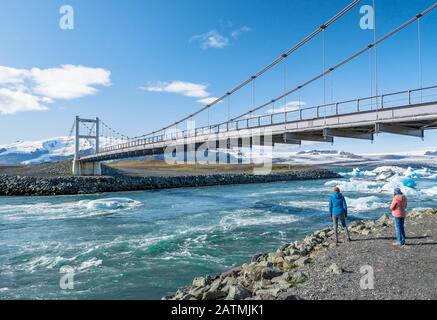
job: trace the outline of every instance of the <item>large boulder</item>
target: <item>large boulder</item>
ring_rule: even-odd
[[[267,257],[267,262],[274,263],[275,263],[275,262],[278,257],[279,256],[275,253],[269,253]]]
[[[326,270],[326,273],[330,273],[339,275],[343,273],[345,271],[335,263],[331,264]]]
[[[311,263],[311,259],[307,257],[303,257],[295,261],[295,264],[299,267],[306,267]]]
[[[261,277],[268,280],[272,279],[282,274],[282,272],[280,269],[276,268],[264,268],[261,273]]]
[[[235,285],[237,286],[232,286],[229,288],[229,292],[226,298],[226,300],[242,300],[248,298],[252,295],[250,291],[241,286]]]
[[[223,291],[228,292],[230,287],[237,283],[237,279],[235,277],[231,276],[227,276],[226,278],[221,281],[221,285],[223,286]]]
[[[252,264],[254,262],[259,262],[267,259],[268,254],[266,253],[261,253],[263,254],[258,254],[254,256],[251,260]]]
[[[256,296],[267,297],[271,296],[276,298],[279,294],[281,292],[285,289],[278,286],[274,286],[266,289],[261,289],[255,292]]]
[[[269,261],[262,261],[258,263],[259,268],[260,267],[264,267],[269,268],[273,267],[273,263]]]
[[[262,279],[271,279],[281,274],[282,274],[282,272],[279,268],[273,267],[269,267],[257,265],[256,264],[254,265],[250,265],[244,272],[244,277],[252,281],[258,281]]]
[[[291,276],[291,281],[293,281],[295,283],[301,283],[307,280],[308,279],[308,275],[306,273],[299,271],[295,271]]]
[[[298,256],[299,254],[299,252],[293,248],[292,248],[290,250],[289,248],[286,252],[288,257],[289,256]]]
[[[177,300],[181,300],[184,296],[188,294],[188,290],[186,289],[178,289],[173,297],[168,297],[171,299]]]
[[[377,225],[382,226],[388,226],[392,223],[392,219],[386,214],[382,215],[378,220],[376,220]]]
[[[291,275],[292,276],[290,272],[285,272],[281,275],[271,279],[272,283],[276,283],[287,282],[291,279]]]
[[[191,289],[189,289],[191,290],[187,293],[196,299],[199,300],[203,298],[203,295],[208,288],[206,287],[196,287]],[[183,298],[181,297],[176,297],[176,300],[180,300]]]
[[[233,277],[237,276],[242,272],[243,268],[241,267],[237,267],[221,274],[220,277],[222,279],[224,279],[228,277],[229,276],[233,276]]]
[[[303,300],[297,296],[296,295],[292,293],[287,291],[288,292],[282,292],[278,294],[277,299],[278,300]]]
[[[195,287],[204,287],[210,283],[211,281],[210,277],[198,277],[194,279],[192,285]]]
[[[203,294],[202,300],[215,300],[223,298],[227,296],[226,293],[220,290],[211,290],[213,289],[209,290]]]
[[[266,289],[272,286],[272,282],[270,280],[262,279],[261,280],[256,282],[252,282],[249,288],[252,292],[257,291],[261,289]]]
[[[371,234],[372,230],[370,229],[366,229],[368,228],[364,229],[361,231],[361,234],[366,236]]]
[[[365,227],[370,229],[376,226],[376,222],[372,220],[367,220],[369,221],[365,221]]]
[[[425,209],[421,210],[422,214],[427,215],[437,215],[437,209],[435,208],[427,208],[429,209]]]

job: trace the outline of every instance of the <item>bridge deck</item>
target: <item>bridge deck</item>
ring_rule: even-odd
[[[196,132],[193,136],[189,136],[152,142],[142,139],[118,146],[111,150],[106,150],[97,154],[81,157],[79,161],[88,162],[103,161],[116,159],[150,155],[162,154],[167,147],[194,145],[197,147],[202,144],[207,143],[210,150],[218,147],[218,142],[226,144],[231,139],[231,146],[237,146],[239,142],[244,139],[248,140],[252,137],[266,136],[271,137],[273,143],[298,143],[302,140],[333,142],[333,137],[346,137],[362,139],[373,139],[373,133],[385,132],[418,136],[423,136],[423,129],[437,128],[437,101],[375,110],[369,110],[339,114],[337,109],[336,114],[300,120],[284,121],[280,123],[273,123],[273,116],[271,123],[264,124],[259,121],[255,126],[250,126],[251,119],[243,120],[247,127],[229,129],[229,131],[221,132],[200,133]],[[302,119],[302,111],[300,114]]]

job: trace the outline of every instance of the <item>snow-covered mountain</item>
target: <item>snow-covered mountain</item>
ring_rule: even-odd
[[[301,151],[273,151],[272,158],[273,163],[282,164],[313,165],[347,166],[364,165],[383,165],[387,164],[400,165],[426,165],[437,166],[437,151],[415,151],[399,153],[381,154],[356,154],[348,152],[336,150],[305,150]],[[251,158],[261,162],[261,158],[265,157],[265,155],[254,153],[250,154],[249,149],[242,152],[243,158],[247,159]]]
[[[74,137],[58,137],[49,139],[37,141],[18,141],[14,143],[6,145],[0,145],[0,164],[18,164],[39,163],[56,161],[73,157],[74,151]],[[85,139],[81,144],[81,149],[85,153],[90,153],[94,146]]]
[[[389,163],[395,163],[399,164],[408,163],[427,164],[437,166],[437,150],[430,150],[385,154],[362,154],[358,155],[353,153],[335,150],[316,150],[286,151],[278,150],[273,152],[273,163],[329,165],[358,165],[373,164],[377,165]],[[5,145],[0,145],[0,164],[20,164],[39,163],[56,161],[73,157],[74,151],[74,137],[58,137],[37,141],[20,141]],[[86,140],[81,140],[81,153],[86,154],[93,152],[94,146],[93,142]],[[252,158],[263,157],[265,156],[254,154],[250,155],[247,149],[243,149],[242,156],[247,159]],[[105,145],[108,141],[101,137],[101,145]],[[238,153],[235,149],[231,154],[237,158]]]

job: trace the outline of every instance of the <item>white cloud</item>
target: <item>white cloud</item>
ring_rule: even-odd
[[[211,104],[219,98],[215,97],[209,97],[207,98],[206,98],[198,100],[196,101],[198,102],[206,106],[206,105],[210,105]],[[221,100],[220,103],[222,102]]]
[[[97,92],[96,86],[109,86],[111,73],[107,70],[100,68],[91,68],[82,66],[64,65],[58,68],[41,69],[37,68],[28,69],[19,69],[2,66],[0,66],[0,114],[14,114],[18,112],[41,110],[45,110],[49,108],[45,104],[53,103],[56,99],[70,100],[98,93]]]
[[[9,84],[19,84],[23,83],[25,79],[29,76],[29,70],[10,68],[8,67],[0,66],[0,85]]]
[[[252,30],[251,28],[247,26],[243,26],[242,28],[235,30],[231,32],[231,37],[236,40],[243,34],[251,31]]]
[[[40,69],[34,67],[31,71],[32,76],[36,84],[33,91],[48,98],[69,100],[95,94],[99,91],[94,86],[109,86],[111,73],[107,70],[100,68],[91,68],[82,66],[64,65],[60,68]]]
[[[202,34],[191,37],[191,41],[199,41],[202,49],[206,50],[211,48],[216,49],[222,49],[232,44],[231,39],[235,41],[243,34],[251,31],[252,30],[249,26],[244,26],[240,28],[229,32],[229,35],[221,33],[214,29]],[[231,28],[232,23],[227,25]]]
[[[172,93],[181,95],[187,97],[197,98],[196,102],[206,106],[211,104],[219,98],[211,95],[208,91],[208,85],[204,84],[199,84],[191,82],[178,81],[166,82],[159,81],[157,82],[152,82],[147,86],[143,86],[138,89],[149,92],[166,93]],[[222,104],[222,101],[218,102]]]
[[[195,40],[200,41],[202,50],[203,49],[210,49],[208,48],[220,49],[224,48],[230,45],[230,41],[228,37],[224,36],[215,30],[210,30],[210,31],[200,35],[193,36],[190,40]]]
[[[35,111],[48,110],[47,106],[42,105],[41,103],[44,99],[28,93],[22,91],[16,90],[15,91],[7,88],[0,88],[0,114],[14,114],[18,112],[29,111]]]
[[[295,111],[300,109],[300,107],[306,106],[306,102],[300,101],[291,101],[284,105],[274,108],[268,109],[266,112],[266,113],[271,114],[281,113]]]
[[[210,95],[207,90],[207,85],[188,82],[178,81],[174,81],[170,83],[166,82],[159,82],[152,84],[147,87],[141,87],[140,89],[151,92],[162,92],[179,94],[188,97],[202,98],[206,98]]]

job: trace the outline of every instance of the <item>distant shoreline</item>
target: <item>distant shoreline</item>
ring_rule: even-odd
[[[157,176],[145,177],[122,175],[120,174],[112,176],[88,177],[61,176],[57,177],[39,177],[8,175],[0,175],[0,196],[49,196],[62,195],[91,194],[112,192],[135,191],[165,189],[195,187],[205,187],[210,186],[277,182],[286,181],[309,180],[341,178],[340,175],[329,170],[314,168],[306,168],[302,169],[293,169],[286,172],[274,173],[267,175],[256,175],[244,173],[234,174],[217,174],[181,176]]]
[[[157,160],[139,161],[126,161],[102,165],[103,176],[95,177],[76,177],[71,175],[71,161],[66,160],[54,163],[47,163],[32,165],[0,165],[0,196],[43,196],[89,194],[134,191],[214,186],[223,185],[251,184],[301,180],[334,179],[343,178],[338,172],[343,168],[351,168],[355,166],[342,164],[309,166],[278,163],[273,165],[271,174],[265,175],[253,175],[254,166],[249,164],[219,165],[182,164],[173,166]],[[371,163],[359,165],[359,167],[398,166],[423,166],[433,168],[433,164],[395,163],[388,161],[384,163]]]

